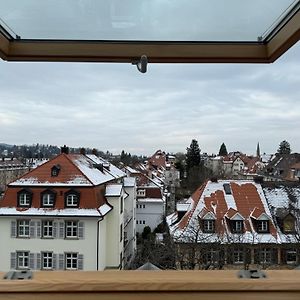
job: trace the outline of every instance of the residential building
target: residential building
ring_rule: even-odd
[[[0,271],[7,271],[11,269],[54,270],[75,270],[96,271],[111,268],[123,268],[132,257],[136,246],[131,246],[124,250],[125,231],[127,236],[133,237],[135,228],[132,218],[124,217],[124,206],[128,213],[133,213],[134,201],[134,185],[124,185],[125,173],[106,161],[94,155],[69,154],[67,147],[63,147],[60,155],[36,168],[9,184],[3,199],[0,203],[0,221],[1,233],[0,254],[1,252]]]
[[[12,181],[16,179],[27,172],[28,172],[29,168],[24,165],[21,161],[16,158],[8,158],[4,157],[0,159],[0,195],[1,197],[1,192],[4,192],[6,185]]]
[[[296,226],[294,213],[287,211],[283,217],[283,228],[279,223],[273,207],[270,211],[269,205],[278,208],[278,202],[273,196],[278,191],[269,189],[253,181],[241,180],[221,180],[216,182],[209,181],[205,183],[184,203],[180,203],[177,212],[167,217],[171,234],[179,249],[181,259],[178,263],[181,268],[224,268],[236,267],[243,265],[261,266],[266,267],[282,264],[290,265],[291,261],[289,254],[290,249],[297,249],[297,258],[294,263],[298,262],[298,254],[300,247],[295,245],[297,240],[293,230]],[[300,200],[300,189],[293,190],[294,201],[297,197],[297,208]],[[190,254],[194,248],[194,255]],[[287,201],[287,195],[283,201]],[[289,206],[285,204],[287,210]],[[280,212],[277,208],[276,213]]]
[[[162,192],[160,188],[156,186],[149,186],[143,185],[145,186],[138,186],[137,191],[136,214],[136,228],[137,232],[141,233],[146,226],[150,227],[152,231],[162,222],[165,215],[165,203],[164,198]]]

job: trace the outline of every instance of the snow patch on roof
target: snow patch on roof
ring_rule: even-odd
[[[123,186],[120,184],[110,184],[112,185],[107,185],[106,187],[106,191],[105,196],[107,197],[120,196],[122,191]]]
[[[100,212],[96,209],[82,209],[78,208],[70,209],[60,209],[62,210],[57,209],[35,208],[22,209],[22,210],[15,208],[0,208],[0,216],[10,215],[23,216],[21,217],[30,216],[43,216],[50,217],[48,216],[59,217],[65,216],[82,217],[99,217],[101,216]]]

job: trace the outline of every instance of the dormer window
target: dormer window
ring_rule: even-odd
[[[267,220],[258,220],[257,223],[257,232],[260,233],[269,233],[269,221]]]
[[[231,226],[233,234],[234,233],[243,233],[243,222],[242,220],[239,220],[235,221],[231,221]]]
[[[284,218],[283,223],[283,232],[288,234],[290,233],[294,233],[295,231],[295,218],[290,214],[289,214]]]
[[[52,191],[46,191],[41,194],[41,207],[54,207],[55,202],[55,198],[56,194]]]
[[[60,169],[61,169],[59,164],[56,165],[51,168],[51,176],[54,177],[58,176]]]
[[[206,233],[214,233],[215,231],[215,220],[203,220],[203,232]]]
[[[74,191],[68,191],[70,192],[66,193],[65,198],[65,207],[78,207],[79,205],[79,196],[80,196],[78,192]]]
[[[27,190],[23,190],[19,192],[17,197],[18,203],[17,207],[29,207],[31,206],[32,194],[30,191]]]

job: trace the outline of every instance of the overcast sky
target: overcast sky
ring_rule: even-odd
[[[261,151],[269,153],[276,152],[279,142],[285,139],[289,141],[293,152],[300,152],[300,42],[273,64],[265,65],[231,64],[165,64],[150,64],[146,74],[139,73],[135,67],[129,64],[40,63],[9,63],[0,61],[0,142],[12,144],[26,144],[39,143],[59,145],[94,147],[104,151],[108,150],[117,154],[123,149],[128,152],[148,155],[159,149],[171,152],[183,152],[193,139],[197,139],[202,152],[216,153],[223,141],[229,151],[239,150],[248,154],[255,154],[257,142],[260,142]]]

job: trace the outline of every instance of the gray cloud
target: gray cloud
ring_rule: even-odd
[[[261,150],[267,152],[275,152],[281,140],[286,139],[290,141],[293,151],[300,151],[299,129],[300,125],[300,89],[299,63],[300,43],[291,49],[275,63],[270,65],[260,65],[222,64],[168,65],[150,64],[148,74],[139,74],[134,66],[127,64],[84,64],[62,63],[12,63],[0,62],[0,142],[19,144],[36,142],[63,145],[96,147],[103,150],[119,152],[123,149],[132,153],[150,154],[159,148],[169,151],[185,151],[192,138],[198,139],[202,152],[217,152],[221,143],[225,142],[228,150],[240,150],[250,154],[255,152],[257,141],[261,143]]]

